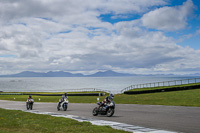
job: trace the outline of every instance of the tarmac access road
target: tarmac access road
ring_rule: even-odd
[[[189,133],[200,133],[200,107],[193,107],[173,106],[150,105],[123,104],[116,104],[115,114],[111,117],[107,117],[102,115],[94,116],[93,117],[92,112],[93,108],[97,106],[96,104],[73,103],[69,103],[68,110],[66,111],[57,111],[57,103],[49,103],[35,102],[33,108],[33,110],[37,110],[41,112],[48,112],[64,114],[73,115],[89,118],[102,120],[118,122],[123,123],[134,125],[141,126],[148,128],[160,129],[163,130],[180,132]],[[0,100],[0,108],[10,108],[15,109],[24,110],[26,109],[25,104],[25,102],[12,101]]]

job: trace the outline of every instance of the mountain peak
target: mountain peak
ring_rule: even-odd
[[[123,76],[136,76],[136,74],[132,74],[120,73],[110,70],[109,70],[102,72],[98,72],[94,74],[90,75],[90,77],[113,77],[118,76],[116,77]]]

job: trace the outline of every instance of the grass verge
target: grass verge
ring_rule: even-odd
[[[119,94],[115,95],[114,100],[116,104],[137,104],[156,105],[161,105],[180,106],[187,106],[200,107],[200,89],[195,89],[193,90],[174,91],[170,92],[154,93],[135,95],[131,95]],[[69,98],[69,102],[72,103],[96,103],[97,96],[70,96]],[[58,96],[33,96],[35,102],[57,102],[62,97]],[[9,100],[22,101],[26,101],[26,100],[28,96],[24,95],[0,95],[0,99],[3,100]],[[106,96],[99,96],[101,102],[105,97]]]
[[[28,133],[33,133],[37,132],[38,133],[45,133],[43,132],[50,133],[64,133],[68,132],[75,133],[88,133],[107,132],[111,132],[122,133],[126,131],[124,131],[112,129],[111,127],[107,126],[95,126],[88,122],[78,122],[74,120],[66,118],[58,117],[54,117],[49,115],[33,114],[31,113],[14,110],[9,110],[1,109],[0,107],[0,132],[3,133],[25,133],[30,132]]]
[[[134,95],[124,95],[126,94],[117,95],[115,98],[116,103],[118,103],[125,104],[123,103],[130,104],[137,104],[154,105],[162,105],[179,106],[187,106],[200,107],[200,89],[196,89],[192,90],[176,91],[169,92],[155,93],[144,94]]]
[[[72,103],[96,103],[97,96],[69,96],[68,99],[69,97],[69,102]],[[61,97],[62,96],[32,96],[35,102],[58,102]],[[3,100],[19,101],[27,101],[25,100],[29,97],[26,95],[0,95],[0,99]],[[100,98],[102,101],[104,97],[102,96],[100,96]]]

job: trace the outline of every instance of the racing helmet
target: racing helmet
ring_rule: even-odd
[[[113,95],[111,92],[110,97],[114,97],[114,93]]]

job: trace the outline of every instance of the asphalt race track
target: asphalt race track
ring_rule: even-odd
[[[140,126],[148,128],[170,131],[189,133],[199,133],[200,131],[200,125],[199,127],[200,119],[200,107],[191,107],[171,106],[150,105],[146,105],[124,104],[116,104],[116,108],[115,113],[113,117],[109,117],[98,115],[100,116],[93,116],[92,113],[93,108],[97,106],[96,104],[85,104],[73,103],[69,103],[68,110],[66,111],[57,111],[57,103],[37,103],[39,102],[35,103],[34,102],[33,111],[36,110],[42,112],[49,112],[63,114],[73,115],[94,119],[103,120],[123,123]],[[25,102],[10,101],[0,100],[0,108],[9,108],[22,110],[26,110],[25,103]]]

